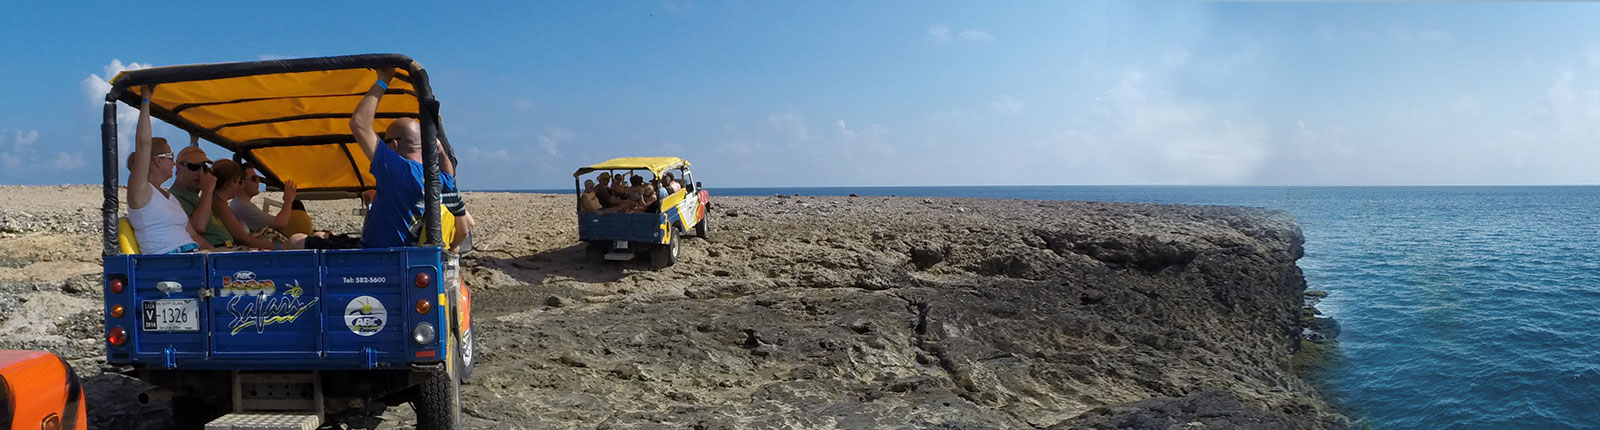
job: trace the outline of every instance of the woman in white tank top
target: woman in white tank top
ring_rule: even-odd
[[[152,138],[149,105],[155,86],[144,86],[138,126],[135,151],[129,156],[128,165],[130,172],[127,190],[129,209],[129,221],[143,254],[160,254],[192,251],[203,248],[210,248],[189,225],[187,216],[177,201],[158,185],[166,182],[173,174],[175,165],[171,149],[164,139]]]

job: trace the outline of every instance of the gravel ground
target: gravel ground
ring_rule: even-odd
[[[1302,253],[1299,227],[1287,213],[1237,208],[967,199],[788,197],[714,198],[710,238],[685,239],[680,265],[653,272],[640,261],[615,263],[592,260],[577,241],[571,196],[467,192],[468,207],[479,221],[475,252],[464,259],[464,279],[473,290],[480,362],[464,394],[469,428],[1343,428],[1349,426],[1287,365],[1298,338],[1303,281],[1294,262]],[[166,405],[129,406],[143,383],[116,375],[101,375],[98,209],[99,187],[0,187],[7,197],[0,218],[0,348],[47,349],[67,358],[87,379],[94,428],[166,428]],[[359,225],[352,201],[308,202],[319,228],[349,231]],[[376,428],[408,428],[415,420],[407,407],[382,414]]]

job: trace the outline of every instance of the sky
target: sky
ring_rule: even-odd
[[[1402,3],[972,2],[714,2],[676,0],[624,2],[298,2],[12,3],[0,23],[0,184],[99,184],[99,124],[106,79],[124,68],[387,52],[407,54],[427,68],[461,166],[457,177],[465,190],[571,188],[573,169],[615,157],[671,155],[691,160],[696,179],[711,187],[978,185],[1516,185],[1600,183],[1600,12],[1600,3]],[[184,138],[174,128],[157,127],[157,134]]]

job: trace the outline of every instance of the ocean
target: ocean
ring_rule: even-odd
[[[1529,429],[1600,428],[1600,238],[1600,186],[1337,187],[1077,186],[973,186],[941,187],[712,188],[713,195],[750,196],[774,195],[966,197],[1248,206],[1284,210],[1299,218],[1306,240],[1304,257],[1299,262],[1309,287],[1330,293],[1318,308],[1339,321],[1341,358],[1309,377],[1349,416],[1377,429]]]

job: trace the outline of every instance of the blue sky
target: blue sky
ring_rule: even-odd
[[[1503,184],[1600,184],[1600,4],[1452,3],[1352,4],[1111,2],[640,2],[606,4],[535,2],[491,5],[388,2],[113,4],[98,7],[52,2],[13,3],[0,30],[0,171],[0,184],[99,183],[97,83],[117,68],[378,52],[406,53],[428,68],[462,165],[461,182],[468,189],[564,188],[574,168],[616,156],[679,155],[694,162],[697,180],[721,186],[1169,184],[1292,185]]]

